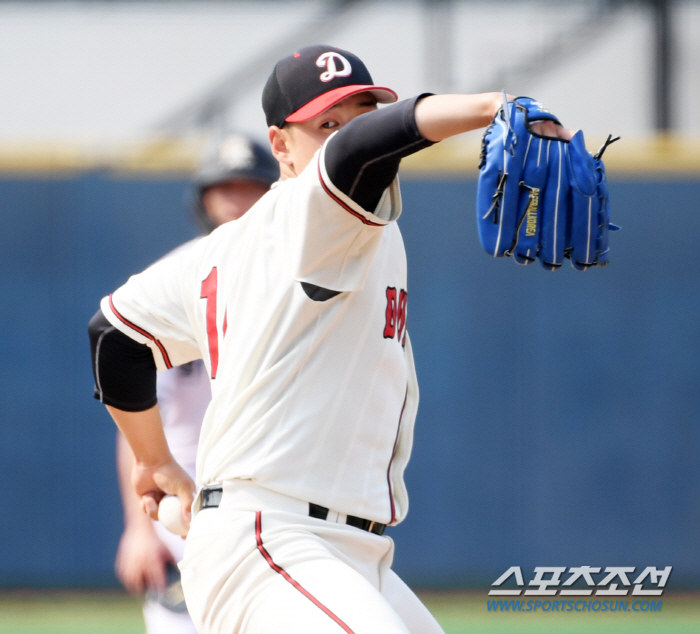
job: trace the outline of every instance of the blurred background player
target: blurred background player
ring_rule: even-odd
[[[195,628],[186,610],[176,564],[183,556],[184,540],[168,531],[158,522],[154,522],[143,512],[130,480],[134,455],[120,432],[117,437],[117,469],[124,513],[124,528],[116,558],[115,568],[118,578],[130,593],[145,597],[143,612],[147,634],[196,634]],[[203,233],[207,234],[222,224],[241,218],[279,177],[279,167],[269,150],[248,137],[228,131],[215,137],[206,147],[193,180],[191,201],[195,218]],[[194,478],[196,453],[202,419],[211,397],[209,381],[203,362],[199,360],[157,374],[157,393],[165,432],[171,452],[179,464]],[[186,249],[200,238],[195,238],[174,250]]]

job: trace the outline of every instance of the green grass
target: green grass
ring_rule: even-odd
[[[549,612],[511,613],[488,611],[485,592],[419,593],[448,634],[579,634],[591,632],[598,634],[693,634],[700,632],[700,594],[668,594],[662,597],[663,604],[660,612],[637,613],[629,612],[612,613],[576,612],[557,613]],[[0,634],[145,634],[139,601],[118,592],[32,592],[0,591]]]
[[[111,592],[107,593],[97,592],[82,593],[64,592],[0,592],[0,634],[144,634],[145,629],[143,624],[140,602],[123,594]]]

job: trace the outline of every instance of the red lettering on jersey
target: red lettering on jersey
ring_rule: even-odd
[[[407,312],[407,292],[401,288],[399,295],[398,304],[397,329],[397,339],[401,341],[405,331]]]
[[[218,367],[218,336],[216,319],[217,313],[217,268],[213,267],[208,276],[202,281],[200,298],[206,299],[206,308],[205,312],[207,336],[209,349],[211,370],[211,379],[216,378]]]
[[[396,333],[397,311],[397,292],[395,287],[387,287],[386,292],[387,304],[385,316],[386,315],[384,332],[383,334],[384,338],[394,338]]]
[[[387,287],[386,291],[387,303],[385,315],[385,325],[383,334],[384,338],[395,338],[400,341],[402,346],[405,345],[407,314],[407,292],[401,288],[397,295],[397,289],[393,287]]]

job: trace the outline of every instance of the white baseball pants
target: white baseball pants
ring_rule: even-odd
[[[189,612],[200,634],[426,634],[445,634],[437,622],[412,591],[390,569],[393,557],[393,542],[388,536],[379,536],[333,520],[344,519],[331,511],[327,520],[308,517],[308,503],[261,488],[249,481],[236,480],[224,483],[220,507],[201,510],[195,514],[185,547],[185,556],[181,563],[182,581]]]

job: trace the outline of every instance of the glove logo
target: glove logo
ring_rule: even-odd
[[[533,237],[537,234],[537,224],[539,204],[540,188],[529,188],[530,190],[528,205],[526,209],[526,236]]]
[[[343,56],[336,52],[325,52],[317,59],[316,64],[319,67],[325,67],[327,70],[320,75],[321,81],[328,82],[337,77],[349,77],[352,73],[352,68],[348,60]],[[336,59],[342,66],[339,70],[336,64]]]

